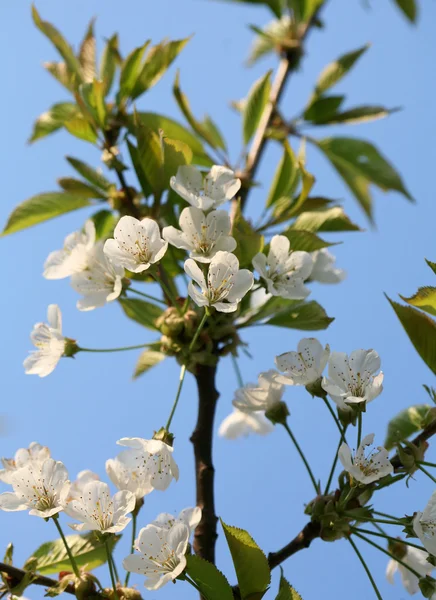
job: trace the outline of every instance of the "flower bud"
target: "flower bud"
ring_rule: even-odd
[[[426,598],[432,598],[436,591],[436,581],[432,577],[428,576],[423,577],[419,579],[419,587],[423,596]]]
[[[127,600],[142,600],[142,597],[140,593],[137,589],[131,588],[121,587],[117,590],[120,598]]]
[[[426,450],[430,445],[425,441],[421,442],[418,446],[410,442],[405,441],[403,446],[397,443],[397,452],[400,459],[402,465],[408,474],[411,475],[418,469],[418,463],[424,459]]]
[[[92,574],[88,573],[83,573],[80,577],[76,577],[73,582],[74,584],[74,589],[76,596],[77,600],[87,600],[95,596],[97,592],[96,579]]]
[[[270,409],[265,412],[265,416],[274,424],[282,424],[282,425],[286,424],[287,418],[290,414],[287,406],[285,402],[281,401],[274,405]]]
[[[328,396],[327,395],[326,391],[322,388],[321,381],[322,383],[322,377],[320,377],[311,383],[305,386],[306,390],[312,395],[312,397],[326,398]]]

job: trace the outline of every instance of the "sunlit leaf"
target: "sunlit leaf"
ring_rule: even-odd
[[[434,287],[427,286],[419,288],[417,292],[412,296],[408,298],[403,296],[400,296],[403,300],[409,304],[418,308],[432,315],[436,315],[436,288]]]
[[[320,210],[302,212],[297,218],[292,227],[294,229],[301,230],[301,229],[314,232],[361,231],[358,225],[352,222],[345,213],[343,208],[339,206],[321,208]]]
[[[135,379],[147,371],[161,362],[165,359],[166,355],[161,352],[150,350],[144,350],[141,354],[137,362],[133,376],[134,380]]]
[[[298,175],[298,165],[291,147],[286,140],[283,145],[283,153],[280,161],[278,165],[267,197],[266,206],[269,207],[273,205],[283,197],[289,197],[296,184]]]
[[[122,62],[118,51],[118,37],[115,33],[107,42],[102,54],[100,68],[100,79],[103,83],[105,96],[110,92],[113,82],[117,67]]]
[[[101,199],[103,200],[107,198],[106,194],[100,190],[80,180],[73,178],[68,177],[58,178],[57,182],[63,190],[81,195],[90,199]]]
[[[81,70],[83,81],[86,83],[91,83],[96,77],[96,42],[94,34],[94,23],[95,19],[92,19],[89,24],[79,51],[79,62],[81,66]]]
[[[425,418],[431,406],[426,404],[420,404],[404,409],[393,418],[389,422],[385,441],[383,445],[388,450],[394,448],[396,444],[407,440],[410,436],[423,428]]]
[[[149,329],[156,330],[155,321],[162,313],[162,309],[153,304],[140,299],[124,298],[119,298],[119,301],[126,315],[131,319]]]
[[[344,77],[369,47],[369,45],[366,45],[356,50],[348,53],[341,56],[336,60],[325,67],[325,68],[321,73],[317,81],[314,95],[319,96],[335,85],[337,83]]]
[[[76,104],[67,102],[54,104],[47,112],[40,115],[34,124],[32,134],[28,142],[33,142],[46,136],[60,129],[64,124],[67,121],[80,116],[80,111]]]
[[[334,319],[327,316],[325,311],[316,301],[309,301],[282,310],[266,322],[266,324],[295,329],[310,331],[322,330],[328,327]]]
[[[271,88],[271,71],[268,71],[265,75],[257,80],[250,89],[244,106],[243,115],[243,140],[246,145],[255,133],[263,112],[268,102]]]
[[[113,185],[109,180],[108,180],[98,171],[92,167],[80,160],[70,156],[67,156],[66,158],[70,165],[83,177],[89,182],[98,188],[108,192]]]
[[[142,68],[142,61],[145,51],[151,41],[149,39],[141,46],[133,50],[126,58],[121,67],[120,82],[120,89],[117,98],[118,103],[120,103],[125,99],[131,97],[134,89],[140,76]]]
[[[199,557],[192,554],[188,554],[186,571],[191,579],[195,582],[199,589],[207,600],[233,600],[232,588],[223,574],[219,571],[215,565]]]
[[[72,135],[78,138],[91,143],[95,144],[98,138],[97,134],[95,130],[85,118],[79,116],[64,122],[64,126]]]
[[[299,230],[290,228],[281,233],[290,240],[290,246],[293,251],[300,251],[313,252],[336,244],[335,243],[331,243],[322,239],[310,231]]]

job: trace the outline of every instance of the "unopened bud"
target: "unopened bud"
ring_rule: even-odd
[[[130,600],[142,600],[142,597],[140,593],[137,589],[131,588],[121,587],[117,589],[118,595],[121,599]]]
[[[436,581],[432,577],[428,576],[423,577],[419,579],[419,587],[423,596],[426,598],[432,598],[436,591]]]
[[[80,577],[76,577],[73,582],[74,584],[74,589],[76,596],[77,600],[87,600],[90,598],[94,597],[97,591],[96,578],[92,574],[88,573],[83,573]]]

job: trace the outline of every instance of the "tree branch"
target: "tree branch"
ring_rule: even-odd
[[[14,566],[3,563],[0,562],[0,572],[6,573],[11,580],[10,587],[12,588],[19,584],[22,580],[28,573],[27,571],[14,567]],[[43,586],[49,588],[57,586],[59,582],[53,579],[40,575],[36,575],[30,584],[35,585]],[[75,595],[74,588],[70,583],[64,591],[70,594]]]
[[[310,520],[295,538],[289,543],[278,551],[269,553],[268,557],[268,561],[271,569],[275,568],[292,555],[304,549],[309,547],[313,540],[319,537],[321,530],[320,523],[311,521]]]
[[[201,557],[213,563],[215,562],[215,544],[217,537],[217,518],[215,513],[214,492],[214,469],[212,458],[213,427],[217,402],[219,395],[215,386],[216,366],[198,365],[195,376],[197,384],[199,401],[198,416],[196,427],[190,439],[194,447],[196,478],[196,503],[202,510],[202,518],[195,532],[193,546],[196,553]]]

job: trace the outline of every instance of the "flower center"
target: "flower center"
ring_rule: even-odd
[[[111,526],[113,522],[114,506],[112,501],[110,501],[105,511],[102,506],[100,501],[98,500],[95,505],[95,508],[91,514],[89,515],[91,519],[95,521],[101,531],[105,530]]]

